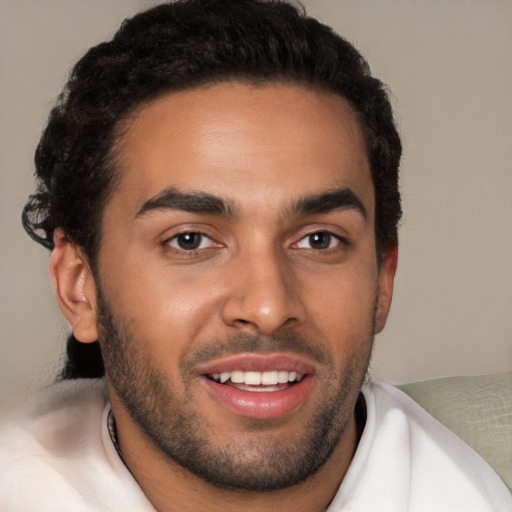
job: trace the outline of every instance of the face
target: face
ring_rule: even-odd
[[[292,85],[251,86],[235,83],[224,84],[169,94],[140,109],[125,124],[115,152],[121,179],[105,209],[96,280],[98,333],[104,355],[110,396],[120,432],[130,431],[148,443],[164,458],[220,487],[254,490],[277,489],[292,485],[315,473],[343,444],[369,360],[374,332],[383,326],[389,305],[392,273],[386,263],[378,269],[374,233],[374,193],[361,130],[355,115],[341,97]]]

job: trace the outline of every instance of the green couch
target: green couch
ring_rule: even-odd
[[[512,492],[512,371],[507,373],[469,377],[450,377],[402,385],[398,386],[433,416],[455,433],[484,458],[501,477]]]

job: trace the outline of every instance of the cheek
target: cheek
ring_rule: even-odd
[[[324,325],[338,328],[341,332],[348,329],[357,331],[362,319],[370,318],[373,313],[377,291],[376,286],[367,286],[366,288],[350,286],[346,281],[337,282],[334,280],[328,284],[324,285],[315,298],[312,294],[310,297],[308,310],[310,311],[312,319],[317,318],[322,319]]]
[[[206,336],[206,331],[210,331],[210,338],[212,334],[210,327],[216,314],[218,300],[212,292],[214,288],[212,279],[208,278],[208,272],[201,278],[192,278],[185,272],[163,265],[156,265],[138,258],[120,260],[110,268],[105,265],[102,271],[102,283],[103,291],[110,303],[114,314],[118,320],[124,323],[135,339],[146,345],[146,349],[158,360],[167,360],[181,357],[195,339]]]
[[[360,343],[371,337],[373,330],[373,320],[378,287],[376,265],[369,261],[367,265],[360,265],[349,268],[341,268],[323,279],[315,279],[313,284],[305,287],[310,291],[305,296],[307,301],[308,317],[311,325],[337,350],[347,353],[360,348]]]

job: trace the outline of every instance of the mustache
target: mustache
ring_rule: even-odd
[[[264,354],[276,352],[287,352],[299,355],[303,355],[322,365],[333,366],[333,361],[327,350],[317,343],[312,342],[304,336],[291,332],[277,333],[270,336],[261,336],[245,333],[240,333],[226,339],[218,339],[207,343],[191,352],[180,364],[180,370],[186,372],[199,365],[207,363],[213,360],[244,353],[253,353]]]

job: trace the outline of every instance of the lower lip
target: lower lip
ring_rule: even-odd
[[[234,387],[217,383],[204,376],[200,378],[202,383],[213,397],[224,407],[228,410],[237,415],[250,418],[265,419],[270,419],[282,417],[294,411],[302,405],[308,396],[312,388],[314,379],[312,375],[307,375],[300,382],[280,391],[267,392],[263,391],[255,392],[241,390]]]

